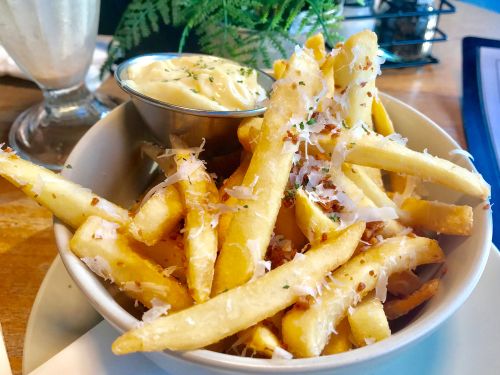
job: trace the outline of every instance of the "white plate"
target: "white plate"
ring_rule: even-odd
[[[145,135],[136,111],[128,104],[119,107],[102,122],[89,131],[70,158],[74,169],[65,172],[81,183],[125,206],[143,191],[148,171],[145,159],[140,159],[135,145]],[[371,371],[374,365],[359,361],[360,356],[371,357],[377,355],[377,366],[387,363],[387,359],[399,358],[400,354],[390,353],[396,348],[400,348],[412,341],[419,339],[426,333],[443,321],[462,304],[474,287],[486,262],[491,235],[491,220],[489,214],[482,209],[482,205],[477,205],[475,212],[475,231],[473,236],[465,238],[443,238],[443,248],[450,250],[447,263],[450,271],[443,280],[443,287],[438,299],[434,299],[425,306],[425,314],[421,314],[410,327],[397,333],[389,339],[375,345],[337,356],[336,367],[353,360]],[[458,147],[448,136],[427,118],[395,99],[384,96],[386,106],[391,116],[398,125],[406,124],[401,132],[410,138],[410,148],[428,147],[430,152],[446,158],[449,151]],[[123,329],[131,326],[135,321],[125,310],[112,301],[103,285],[69,251],[66,243],[71,234],[58,223],[56,230],[59,248],[69,270],[78,276],[79,285],[112,324]],[[185,359],[192,359],[195,363],[215,362],[219,365],[228,363],[225,355],[203,351],[194,351],[178,354]],[[478,204],[448,190],[438,189],[432,196],[436,199],[464,204]],[[173,371],[175,364],[186,366],[185,362],[173,355],[157,354],[163,358],[161,362],[167,370]],[[290,371],[301,371],[300,363],[308,360],[298,360],[290,365]],[[314,361],[330,366],[330,358],[320,358]],[[269,369],[269,361],[259,360],[259,366]],[[66,298],[56,298],[58,306],[68,303]],[[104,308],[103,300],[109,301],[112,310]],[[469,163],[462,158],[457,163],[470,167]],[[249,362],[254,360],[238,358],[230,361]],[[71,319],[80,319],[73,312]],[[49,330],[41,336],[50,335]],[[193,368],[200,364],[193,364]],[[198,374],[201,367],[197,367]],[[133,165],[134,171],[130,170]]]
[[[472,374],[485,375],[495,375],[500,373],[500,329],[498,323],[500,307],[500,300],[496,298],[500,277],[500,253],[493,247],[484,273],[476,289],[460,310],[434,333],[416,345],[402,351],[383,365],[364,375],[468,375]],[[72,282],[58,256],[48,272],[39,291],[29,320],[24,349],[23,366],[23,374],[27,374],[95,325],[100,319],[85,297]],[[139,365],[142,369],[134,368],[135,373],[152,373],[157,367],[151,362],[145,361]],[[129,375],[121,370],[119,374],[110,367],[105,374],[110,375]],[[106,362],[120,361],[121,357],[115,357],[112,361]]]

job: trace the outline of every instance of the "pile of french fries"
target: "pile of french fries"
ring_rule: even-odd
[[[327,54],[321,34],[308,39],[303,49],[298,48],[288,61],[275,61],[276,82],[264,118],[244,119],[237,132],[243,149],[239,167],[219,186],[199,155],[203,148],[189,148],[178,138],[172,137],[172,149],[164,150],[147,143],[144,151],[158,162],[166,179],[151,189],[134,210],[126,210],[49,171],[23,160],[7,149],[0,154],[0,174],[48,209],[75,231],[69,247],[95,274],[112,283],[147,309],[139,325],[116,340],[112,348],[117,355],[140,351],[208,349],[231,354],[286,359],[336,354],[383,340],[392,334],[389,321],[401,318],[438,293],[439,274],[427,281],[418,276],[419,266],[445,262],[445,256],[433,234],[470,235],[473,224],[472,208],[425,200],[416,192],[424,179],[478,198],[478,205],[490,195],[489,185],[479,175],[445,160],[407,148],[403,138],[394,132],[393,124],[378,97],[375,83],[379,70],[376,35],[368,30],[355,35]]]

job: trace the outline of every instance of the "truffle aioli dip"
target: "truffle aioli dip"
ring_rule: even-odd
[[[171,59],[133,64],[128,69],[128,78],[125,82],[127,86],[145,95],[170,104],[188,108],[215,111],[231,111],[248,110],[256,108],[258,102],[266,99],[266,91],[257,83],[257,73],[254,69],[242,66],[231,61],[213,56],[198,55],[188,56],[190,55]]]

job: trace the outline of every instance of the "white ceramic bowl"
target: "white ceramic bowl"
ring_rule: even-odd
[[[394,356],[398,350],[421,339],[430,333],[458,309],[467,298],[477,283],[486,263],[491,243],[492,223],[489,209],[484,211],[482,202],[441,187],[430,186],[431,198],[451,203],[469,204],[474,207],[474,230],[470,237],[441,237],[440,243],[446,253],[448,270],[438,294],[428,302],[410,324],[387,339],[372,345],[337,355],[306,359],[272,360],[244,358],[202,350],[183,352],[164,352],[146,354],[170,374],[232,374],[236,373],[325,374],[346,374],[361,373],[382,363],[387,356]],[[65,176],[107,198],[127,208],[146,187],[150,179],[151,163],[141,157],[138,149],[140,141],[150,137],[133,105],[129,102],[117,108],[92,128],[77,145],[67,161],[74,167],[63,172]],[[115,290],[108,291],[109,286],[101,282],[67,247],[72,233],[62,224],[56,221],[55,228],[56,241],[64,264],[72,277],[103,317],[119,330],[124,331],[133,327],[137,320],[125,309],[131,309]],[[442,130],[428,118],[405,104],[384,94],[383,100],[398,132],[409,138],[409,147],[420,151],[426,148],[433,154],[454,161],[470,170],[475,167],[461,155],[455,155],[452,159],[448,153],[459,146]]]

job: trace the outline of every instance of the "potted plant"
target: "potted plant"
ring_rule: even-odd
[[[304,38],[316,32],[321,31],[329,45],[333,46],[338,40],[337,28],[340,20],[340,11],[343,0],[132,0],[123,14],[108,49],[109,54],[108,59],[103,67],[103,72],[111,68],[116,61],[126,56],[128,52],[139,45],[144,39],[157,32],[165,25],[180,30],[177,46],[179,52],[185,51],[187,42],[190,38],[195,39],[195,47],[190,49],[200,52],[229,58],[254,67],[269,68],[275,58],[286,58],[297,43],[303,42]]]

